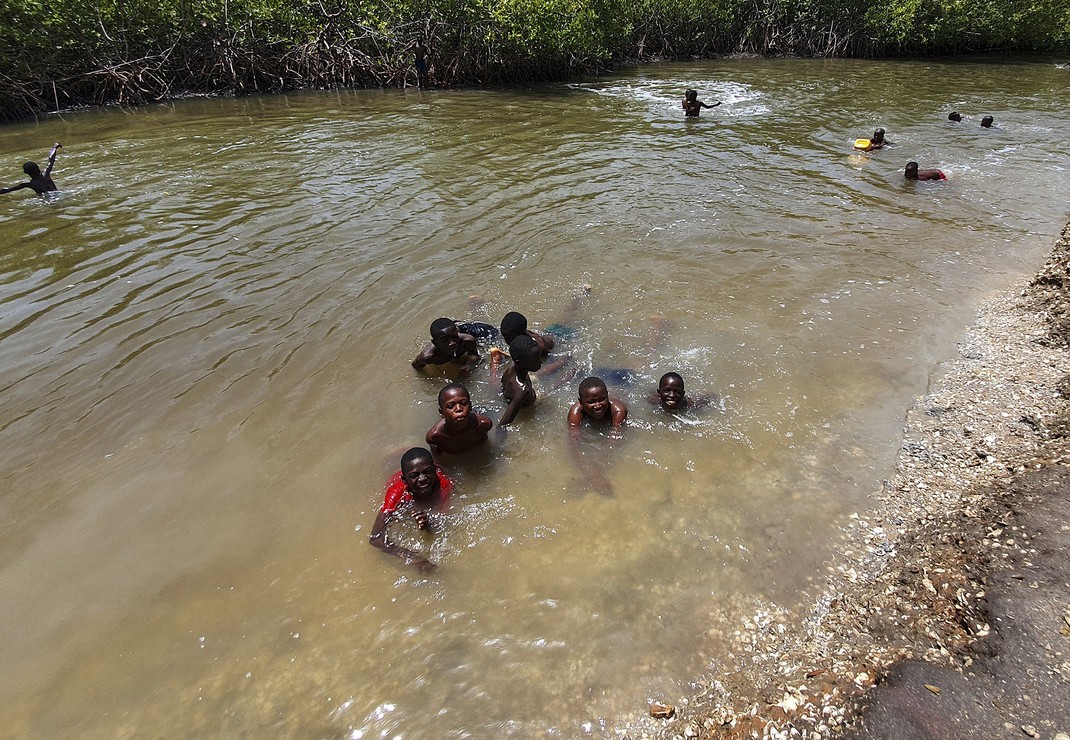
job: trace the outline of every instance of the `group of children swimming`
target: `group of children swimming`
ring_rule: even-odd
[[[947,178],[944,172],[938,169],[920,169],[917,161],[910,161],[905,165],[904,176],[907,180],[946,180]],[[877,128],[870,140],[857,140],[854,148],[865,151],[871,151],[880,149],[887,145],[895,144],[885,139],[885,129]],[[994,118],[989,114],[982,118],[980,125],[984,128],[990,128],[994,122]],[[957,123],[964,120],[959,112],[953,111],[948,116],[949,121]]]
[[[501,430],[514,422],[521,410],[532,405],[537,399],[533,377],[559,375],[557,387],[569,383],[579,372],[570,355],[554,353],[560,339],[575,330],[556,324],[543,333],[529,330],[526,317],[512,310],[503,317],[499,329],[483,322],[460,322],[447,318],[436,319],[430,326],[431,343],[416,356],[411,365],[420,372],[430,366],[449,366],[461,373],[471,372],[481,361],[480,346],[501,338],[509,352],[493,345],[488,348],[491,382],[499,381],[505,408],[497,423]],[[469,390],[461,383],[449,382],[437,393],[440,418],[425,435],[427,446],[408,449],[401,458],[400,470],[388,481],[384,500],[371,530],[370,543],[383,551],[397,556],[426,574],[436,567],[426,556],[388,539],[388,525],[407,514],[420,530],[434,533],[438,527],[433,513],[445,510],[454,484],[435,459],[470,452],[486,444],[494,420],[474,410]],[[601,494],[614,495],[612,486],[598,467],[590,464],[579,448],[581,429],[585,424],[609,429],[611,439],[620,439],[630,410],[624,400],[610,395],[605,379],[592,374],[579,383],[577,397],[566,414],[570,445],[575,459],[590,485]],[[673,414],[708,407],[711,398],[687,396],[682,375],[671,371],[661,376],[656,390],[647,399],[651,405]],[[652,336],[660,336],[665,320],[654,316]]]
[[[915,161],[911,161],[906,164],[904,171],[904,177],[909,180],[947,180],[946,174],[938,169],[919,169],[919,164]],[[699,117],[701,108],[712,108],[721,104],[719,101],[709,105],[697,99],[697,91],[689,88],[685,92],[681,105],[685,113],[685,117]],[[882,128],[877,128],[870,139],[860,139],[856,140],[855,148],[862,151],[869,151],[878,150],[887,145],[895,144],[885,139],[886,131]],[[980,125],[985,128],[991,128],[995,119],[990,115],[986,115],[981,120]],[[948,116],[948,120],[954,122],[962,122],[963,118],[959,112],[953,111]]]

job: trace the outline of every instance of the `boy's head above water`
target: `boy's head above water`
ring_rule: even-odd
[[[948,116],[949,121],[957,122],[961,122],[962,118],[961,114],[956,111],[952,111]]]
[[[525,316],[515,311],[511,311],[504,316],[501,323],[500,328],[501,333],[506,342],[512,342],[513,339],[527,333],[527,320]]]
[[[981,126],[987,128],[991,127],[994,122],[994,118],[989,115],[983,117],[981,121]]]
[[[611,406],[607,386],[601,378],[591,376],[585,379],[579,384],[578,399],[584,413],[587,417],[598,420],[606,418],[609,414]]]
[[[441,415],[449,422],[461,422],[471,414],[471,400],[469,392],[465,386],[457,383],[450,383],[443,387],[438,394],[438,402]]]
[[[32,178],[41,176],[41,171],[38,165],[35,162],[29,161],[23,164],[23,170],[26,175]]]
[[[513,338],[509,344],[509,353],[516,368],[530,372],[538,371],[542,364],[542,358],[541,351],[536,341],[527,334],[522,334]],[[503,336],[505,331],[503,325]]]
[[[430,333],[433,345],[439,350],[453,353],[460,347],[460,339],[458,330],[454,320],[447,318],[438,318],[430,325]]]
[[[438,483],[434,460],[431,452],[425,448],[415,447],[405,452],[401,459],[401,469],[402,479],[410,491],[418,496],[426,496],[433,492]]]
[[[662,406],[667,409],[674,409],[678,408],[683,404],[685,396],[684,380],[681,375],[675,372],[670,372],[663,375],[660,379],[657,392]]]

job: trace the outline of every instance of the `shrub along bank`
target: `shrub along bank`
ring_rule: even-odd
[[[881,5],[867,0],[422,0],[398,0],[389,3],[366,0],[3,0],[0,4],[0,120],[12,120],[71,105],[143,102],[185,93],[267,92],[299,87],[360,86],[400,86],[417,84],[413,55],[418,39],[427,47],[431,85],[488,85],[563,78],[607,69],[624,62],[740,53],[818,56],[884,56],[990,52],[1064,51],[1070,48],[1070,0],[905,0]]]

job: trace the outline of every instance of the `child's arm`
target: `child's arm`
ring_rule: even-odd
[[[424,557],[404,547],[398,545],[390,541],[387,536],[387,526],[391,515],[380,510],[375,520],[370,537],[370,544],[386,553],[394,555],[402,559],[408,564],[413,565],[422,573],[428,573],[435,569],[436,565]],[[426,512],[423,523],[416,521],[423,529],[426,522]]]
[[[430,364],[434,357],[435,353],[434,345],[429,345],[417,355],[411,364],[414,369],[421,370],[429,364]]]
[[[711,105],[705,103],[700,101],[699,104],[704,108],[712,108],[720,105],[722,101],[718,101]]]
[[[50,152],[48,165],[43,175],[46,177],[50,176],[52,170],[57,156],[58,150],[62,147],[61,143],[57,142]]]
[[[530,389],[525,389],[524,391],[515,393],[513,397],[499,421],[499,429],[511,423],[515,418],[520,409],[523,405],[531,392]]]
[[[23,183],[7,188],[0,189],[0,194],[4,194],[16,191],[25,188],[30,187],[30,183],[26,182],[28,183]]]
[[[611,401],[611,414],[612,432],[615,438],[619,438],[621,434],[628,415],[628,408],[625,402],[619,399],[613,398]]]

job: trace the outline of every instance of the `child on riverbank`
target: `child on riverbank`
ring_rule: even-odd
[[[436,566],[430,560],[416,552],[390,541],[387,535],[388,526],[397,519],[399,508],[411,509],[408,513],[419,529],[434,534],[437,528],[428,513],[443,513],[447,510],[453,483],[435,463],[431,452],[427,449],[414,447],[405,452],[401,459],[400,470],[388,481],[383,504],[374,522],[369,541],[372,546],[403,559],[406,563],[414,566],[422,573],[431,572]]]
[[[530,373],[537,372],[542,365],[542,354],[539,346],[532,337],[523,334],[514,338],[508,347],[512,362],[506,367],[502,377],[502,393],[508,404],[506,409],[499,421],[499,428],[506,426],[514,420],[521,407],[533,404],[536,399],[536,395]]]
[[[946,176],[941,170],[935,169],[919,170],[917,162],[912,161],[907,163],[904,172],[905,178],[909,180],[947,180]]]
[[[428,365],[456,364],[461,366],[462,371],[467,371],[474,367],[480,360],[475,339],[472,335],[459,332],[455,322],[448,318],[438,318],[430,326],[431,343],[411,363],[415,369],[421,370]]]
[[[0,194],[4,194],[27,188],[34,190],[38,195],[44,197],[46,193],[53,192],[58,190],[50,175],[55,163],[58,151],[62,146],[60,142],[56,142],[49,154],[48,165],[43,174],[36,162],[28,161],[23,166],[23,172],[30,177],[30,181],[7,188],[0,189]]]
[[[681,103],[685,113],[685,117],[699,117],[701,108],[705,108],[709,109],[721,105],[720,100],[710,105],[709,105],[697,99],[697,91],[693,89],[686,89],[684,98]]]
[[[484,443],[493,424],[490,418],[473,411],[469,392],[465,386],[455,383],[450,383],[441,389],[438,396],[439,411],[442,417],[427,433],[426,440],[432,452],[456,454],[467,452]]]

